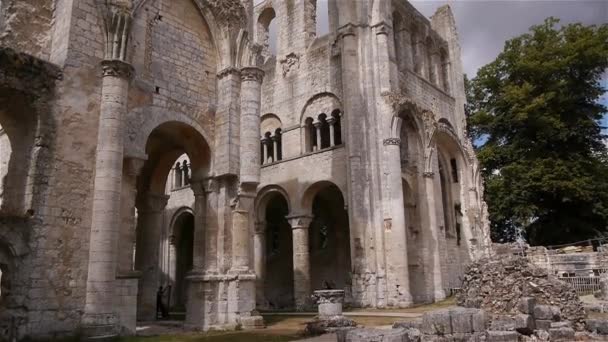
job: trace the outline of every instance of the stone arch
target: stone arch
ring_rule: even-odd
[[[190,161],[192,183],[199,183],[208,177],[211,171],[212,157],[208,142],[198,129],[181,121],[165,121],[156,119],[151,122],[163,122],[149,131],[149,124],[143,126],[143,133],[148,133],[144,149],[146,159],[137,178],[135,207],[137,208],[137,219],[135,257],[135,269],[142,272],[139,284],[137,303],[137,313],[138,319],[153,319],[155,315],[156,292],[159,286],[165,285],[159,261],[161,257],[160,249],[165,218],[164,212],[169,196],[165,194],[168,177],[177,159],[185,153]],[[195,217],[199,217],[200,213],[196,213]],[[197,187],[197,191],[203,191]]]
[[[179,123],[185,126],[189,126],[203,138],[205,142],[210,142],[214,141],[211,134],[197,122],[184,113],[168,110],[161,107],[150,106],[146,107],[141,107],[133,110],[127,114],[126,125],[125,157],[130,157],[146,159],[146,146],[150,135],[154,129],[168,123]],[[207,143],[203,150],[211,155],[213,152],[212,144]],[[213,159],[208,161],[212,163]],[[212,164],[209,168],[212,169]]]
[[[311,185],[304,193],[303,200],[303,206],[304,210],[311,213],[312,220],[308,229],[310,257],[310,280],[312,289],[334,288],[346,290],[347,298],[350,301],[351,293],[351,270],[352,264],[351,243],[351,235],[344,191],[331,181],[321,181]]]
[[[301,198],[300,207],[304,212],[304,214],[310,214],[312,211],[312,205],[315,197],[318,193],[320,191],[327,187],[334,186],[339,190],[344,198],[347,198],[343,195],[347,192],[334,182],[327,180],[323,181],[320,181],[310,185],[304,191]]]
[[[258,278],[256,282],[257,291],[256,296],[257,306],[261,308],[274,309],[294,308],[293,253],[293,235],[287,219],[291,206],[287,192],[281,187],[277,185],[268,185],[260,190],[255,200],[256,228],[254,251],[254,265]]]
[[[303,107],[300,117],[300,128],[302,150],[304,153],[322,149],[319,145],[322,141],[330,142],[329,131],[328,127],[326,133],[327,137],[323,138],[321,136],[317,137],[318,133],[315,125],[319,125],[323,127],[327,124],[325,120],[329,117],[332,117],[334,113],[340,113],[339,119],[343,119],[342,104],[338,97],[334,93],[325,92],[314,95],[310,98]],[[330,147],[331,141],[328,145],[327,143],[323,146]],[[341,132],[340,136],[344,136]]]
[[[278,185],[273,184],[265,186],[258,191],[254,205],[254,210],[256,214],[256,218],[258,222],[265,220],[265,213],[266,207],[273,196],[280,195],[285,199],[287,206],[288,212],[291,212],[292,208],[290,197],[286,190],[282,187]]]
[[[187,301],[186,292],[186,275],[193,268],[194,232],[194,213],[192,209],[188,207],[180,207],[171,218],[170,231],[170,237],[168,274],[169,278],[173,284],[172,296],[170,305],[174,305],[183,310]]]
[[[256,42],[262,46],[262,54],[267,58],[272,55],[276,55],[276,46],[278,39],[278,32],[270,32],[277,27],[275,19],[277,15],[273,7],[268,4],[267,7],[262,10],[259,15],[256,22],[256,35],[257,33]],[[277,34],[271,42],[271,33]]]

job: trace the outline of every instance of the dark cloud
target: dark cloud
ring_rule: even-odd
[[[438,7],[449,3],[454,13],[462,47],[462,57],[466,73],[472,76],[476,74],[478,68],[492,61],[503,48],[506,40],[524,33],[532,26],[542,23],[545,18],[552,16],[560,19],[562,23],[580,22],[587,25],[604,23],[608,22],[608,0],[535,1],[457,0],[449,1],[429,0],[410,1],[425,16],[430,17]]]

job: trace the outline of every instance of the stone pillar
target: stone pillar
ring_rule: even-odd
[[[423,173],[423,175],[425,182],[425,192],[427,201],[428,229],[428,237],[427,242],[429,245],[430,258],[432,271],[431,277],[433,290],[433,296],[435,301],[439,301],[445,299],[445,292],[443,288],[443,283],[441,265],[440,247],[439,232],[439,228],[437,223],[436,210],[434,173],[428,171]]]
[[[160,258],[161,236],[164,220],[163,221],[164,212],[169,196],[161,194],[154,194],[150,193],[141,196],[138,201],[138,220],[136,254],[136,269],[143,273],[139,285],[139,289],[137,307],[137,315],[139,320],[154,320],[156,317],[156,295],[158,288],[161,284],[161,263]]]
[[[117,274],[124,278],[134,270],[133,259],[133,246],[136,240],[135,203],[137,193],[136,186],[136,180],[144,164],[145,160],[138,158],[124,158],[124,168],[122,188],[123,190],[121,201],[122,212],[121,217],[121,224],[119,233],[118,246]]]
[[[316,138],[317,150],[321,150],[321,127],[322,123],[319,121],[317,121],[313,123],[313,125],[315,128],[315,134]]]
[[[389,206],[387,208],[391,216],[384,219],[384,228],[387,264],[386,267],[387,271],[388,295],[387,304],[391,306],[406,307],[412,305],[412,297],[410,292],[407,245],[407,226],[405,214],[405,209],[403,193],[400,146],[402,141],[398,138],[391,138],[383,140],[384,150],[384,158],[388,172],[386,182],[388,185]]]
[[[128,64],[120,60],[104,60],[101,64],[103,72],[102,91],[96,154],[96,167],[93,198],[92,219],[90,234],[88,273],[86,292],[85,311],[82,321],[86,336],[113,335],[117,333],[116,328],[117,324],[113,302],[115,295],[116,264],[118,229],[120,225],[123,160],[123,149],[124,120],[127,109],[129,83],[134,69]]]
[[[289,216],[288,219],[292,228],[293,256],[294,284],[294,295],[296,310],[302,311],[309,307],[310,303],[311,287],[310,265],[309,246],[309,227],[313,217],[305,216]]]
[[[441,71],[440,67],[441,65],[439,53],[437,51],[433,51],[431,54],[431,64],[429,67],[430,72],[429,81],[438,87],[442,89],[444,85],[440,84],[440,75]]]
[[[267,164],[268,162],[268,144],[269,140],[268,138],[264,138],[261,140],[262,146],[262,154],[263,152],[262,160],[262,164]]]
[[[266,266],[266,236],[265,232],[266,228],[266,222],[262,221],[263,222],[256,222],[255,226],[254,245],[254,269],[256,276],[256,299],[257,307],[262,308],[266,308],[266,300],[264,290],[265,286]]]
[[[260,173],[259,161],[260,159],[259,139],[260,125],[260,116],[261,84],[265,73],[261,69],[254,67],[246,67],[241,69],[241,105],[240,128],[240,183],[259,185]]]
[[[271,137],[273,144],[273,162],[276,162],[278,159],[278,140],[279,138],[277,134],[275,132],[275,135]]]
[[[335,128],[336,118],[330,116],[330,117],[327,118],[327,121],[329,125],[330,139],[330,146],[332,147],[336,145],[335,140]]]
[[[197,180],[191,182],[190,186],[193,191],[195,199],[194,204],[194,227],[193,250],[193,270],[198,270],[202,271],[204,267],[205,250],[206,246],[205,237],[206,201],[204,181]]]

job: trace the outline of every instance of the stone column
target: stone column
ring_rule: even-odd
[[[321,127],[322,123],[319,121],[317,121],[313,123],[313,125],[315,128],[316,138],[317,150],[321,150]]]
[[[123,165],[123,149],[124,119],[127,109],[129,82],[133,73],[133,67],[122,60],[103,60],[101,64],[103,73],[98,135],[97,142],[91,230],[90,235],[88,271],[84,314],[82,320],[85,335],[113,335],[117,333],[117,322],[114,307],[116,270],[118,229],[120,225],[122,179]]]
[[[264,138],[261,140],[262,146],[262,154],[263,152],[262,159],[262,164],[267,164],[268,156],[268,144],[269,140],[268,138]]]
[[[122,216],[120,229],[119,233],[118,246],[117,274],[123,277],[132,273],[134,269],[133,261],[133,246],[136,240],[135,203],[137,193],[136,186],[136,180],[144,164],[145,160],[138,158],[125,158],[124,161],[123,185],[122,183],[123,193],[121,198]]]
[[[273,162],[276,162],[278,159],[278,137],[275,132],[275,135],[271,137],[273,144]]]
[[[164,220],[163,221],[164,212],[169,196],[161,194],[154,194],[150,193],[141,195],[138,201],[138,220],[136,254],[136,269],[142,272],[142,276],[139,285],[139,289],[137,305],[137,315],[139,320],[154,320],[156,317],[156,293],[160,285],[161,267],[160,255],[161,241],[161,236]]]
[[[254,67],[246,67],[241,69],[241,105],[240,128],[240,183],[259,185],[260,173],[259,161],[260,159],[259,139],[260,125],[260,116],[261,84],[265,73],[261,69]]]
[[[206,244],[205,239],[206,198],[204,182],[199,180],[191,182],[190,186],[193,191],[195,199],[194,204],[194,227],[193,250],[193,270],[198,270],[202,271],[204,267],[204,261]]]
[[[296,310],[301,311],[305,310],[310,305],[311,285],[310,267],[309,244],[309,227],[312,221],[312,217],[306,216],[289,216],[288,219],[292,228],[293,256],[294,284],[294,295]]]
[[[266,226],[266,222],[263,221],[255,223],[254,247],[254,268],[256,276],[256,299],[257,307],[264,308],[266,307],[266,302],[264,290],[265,286],[266,264],[266,236],[265,232]]]
[[[388,209],[390,213],[390,217],[385,217],[384,222],[385,244],[387,249],[386,254],[387,262],[386,267],[387,271],[388,295],[387,303],[392,306],[405,307],[412,305],[412,297],[410,292],[407,245],[407,226],[405,214],[405,209],[403,193],[400,146],[402,141],[398,138],[388,138],[383,141],[384,149],[384,158],[388,172],[387,177],[389,204]]]
[[[337,120],[333,117],[332,118],[331,116],[327,118],[327,121],[329,125],[330,139],[330,146],[332,147],[336,145],[335,140],[335,126],[334,126]]]
[[[441,263],[439,233],[439,228],[437,223],[436,210],[434,173],[429,171],[423,173],[423,178],[424,176],[427,203],[428,234],[429,238],[427,240],[429,247],[431,262],[430,266],[432,269],[431,277],[433,290],[433,296],[435,301],[439,301],[446,298],[443,286]]]

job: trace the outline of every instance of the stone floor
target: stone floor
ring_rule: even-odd
[[[293,340],[295,341],[300,342],[336,342],[337,340],[337,338],[335,334],[328,334],[308,339]]]

